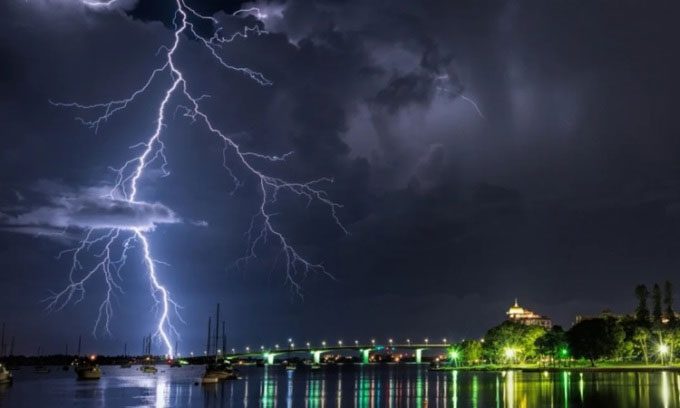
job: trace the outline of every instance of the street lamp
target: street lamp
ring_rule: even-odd
[[[322,341],[322,346],[325,347],[326,345],[326,341]]]
[[[375,339],[371,339],[372,346],[373,344],[374,346],[376,342]]]
[[[308,347],[309,349],[311,345],[310,342],[306,342],[307,349]]]
[[[250,352],[250,347],[248,346],[246,346],[245,350],[246,348],[246,352]]]
[[[445,337],[443,340],[444,345],[445,344],[447,344],[447,340]]]
[[[515,358],[516,354],[516,350],[514,348],[510,347],[506,347],[504,350],[504,354],[505,358],[509,361],[511,361]]]
[[[338,345],[341,346],[342,346],[343,343],[342,340],[338,340]]]
[[[458,350],[454,349],[452,351],[451,349],[450,355],[451,361],[452,359],[457,367],[458,364],[458,360],[460,356],[460,354]]]
[[[355,345],[357,345],[358,347],[359,342],[360,341],[356,340],[354,341]]]
[[[409,346],[411,342],[411,341],[412,340],[408,339],[406,341]]]
[[[424,341],[427,345],[429,343],[429,339],[427,338],[425,338]]]

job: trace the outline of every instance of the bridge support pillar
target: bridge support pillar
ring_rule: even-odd
[[[415,353],[416,363],[418,364],[422,363],[422,353],[424,349],[420,348],[419,349],[415,349]]]
[[[266,365],[273,365],[276,354],[272,353],[265,353],[263,354],[263,358],[264,360]]]
[[[321,358],[322,351],[311,351],[311,352],[313,356],[313,360],[314,364],[320,364],[320,356]]]
[[[361,352],[362,362],[364,364],[369,364],[370,360],[370,353],[371,349],[361,349],[360,352]]]

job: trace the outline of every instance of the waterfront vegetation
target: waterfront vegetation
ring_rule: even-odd
[[[554,326],[550,329],[508,321],[488,330],[481,340],[464,340],[449,353],[452,366],[461,368],[489,370],[512,367],[525,369],[576,368],[584,369],[621,370],[631,369],[644,370],[680,368],[680,323],[673,309],[672,287],[670,282],[665,282],[663,289],[655,283],[650,292],[645,285],[639,285],[634,289],[638,304],[634,313],[620,316],[605,312],[601,316],[583,318],[566,331],[561,326]],[[651,312],[648,306],[651,300]]]

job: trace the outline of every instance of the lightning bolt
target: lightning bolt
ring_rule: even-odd
[[[348,233],[340,221],[337,212],[341,205],[331,200],[321,185],[334,180],[326,177],[304,182],[294,182],[269,174],[260,168],[262,163],[284,161],[293,153],[270,155],[244,150],[233,138],[213,125],[201,105],[207,95],[195,96],[190,92],[187,78],[174,58],[183,40],[191,39],[200,43],[219,65],[228,70],[244,75],[262,86],[269,86],[273,83],[259,72],[228,62],[220,53],[225,45],[248,36],[268,34],[256,24],[229,35],[225,35],[214,17],[201,14],[187,5],[184,0],[175,0],[174,29],[173,42],[168,46],[161,46],[156,55],[164,54],[163,62],[151,71],[146,81],[125,98],[90,104],[56,102],[50,101],[55,106],[74,108],[90,114],[90,118],[78,117],[79,121],[96,131],[117,113],[127,108],[156,81],[163,77],[171,80],[158,107],[154,132],[143,141],[131,147],[137,154],[114,170],[116,175],[114,184],[109,194],[110,199],[123,199],[132,204],[140,203],[138,196],[145,170],[156,163],[164,175],[169,175],[162,132],[167,125],[166,116],[171,99],[179,96],[184,102],[175,108],[193,122],[201,124],[223,143],[222,164],[234,183],[234,191],[243,184],[232,169],[235,164],[257,179],[260,201],[246,234],[249,244],[245,255],[235,263],[241,265],[256,257],[258,247],[272,240],[278,243],[283,264],[287,282],[300,293],[300,277],[314,270],[331,276],[321,264],[310,262],[300,254],[273,222],[276,214],[273,210],[279,193],[287,192],[303,198],[308,204],[316,200],[327,207],[333,220],[344,233]],[[153,257],[149,237],[150,230],[139,227],[100,229],[89,229],[77,247],[61,252],[60,256],[71,254],[71,266],[68,285],[62,291],[54,293],[47,299],[50,310],[63,308],[66,304],[79,302],[85,297],[85,285],[95,274],[103,275],[107,290],[99,310],[93,333],[101,327],[109,333],[109,322],[113,315],[112,299],[118,291],[122,293],[120,270],[125,264],[134,242],[140,245],[145,270],[151,285],[151,295],[160,311],[155,336],[164,344],[168,357],[174,354],[170,336],[180,336],[171,321],[172,314],[179,316],[180,306],[171,298],[170,291],[161,282],[157,269],[160,262]],[[200,34],[192,21],[205,21],[215,28],[213,36],[208,37]],[[117,1],[80,0],[86,6],[99,8],[112,7]],[[232,16],[251,15],[260,18],[267,17],[256,8],[237,10]],[[88,254],[92,254],[94,261],[85,268],[83,258]]]

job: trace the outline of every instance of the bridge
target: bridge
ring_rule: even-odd
[[[285,348],[281,348],[277,345],[273,348],[267,348],[263,346],[254,350],[247,346],[244,352],[237,352],[233,348],[231,353],[225,353],[221,355],[227,359],[250,358],[261,358],[267,365],[272,365],[276,356],[286,354],[303,353],[311,355],[313,361],[316,365],[320,363],[322,354],[337,351],[354,351],[359,353],[361,357],[362,363],[367,364],[370,362],[370,356],[371,352],[386,350],[396,351],[397,350],[413,350],[415,353],[415,363],[422,363],[422,357],[423,351],[433,349],[446,350],[450,361],[455,363],[459,356],[459,352],[455,345],[447,342],[445,340],[441,343],[431,343],[427,340],[421,343],[413,343],[409,341],[405,343],[396,343],[391,340],[386,344],[379,344],[372,340],[370,343],[360,344],[357,340],[353,343],[345,344],[339,340],[337,344],[329,345],[325,341],[316,346],[306,342],[305,347],[296,347],[294,343],[290,342]]]

